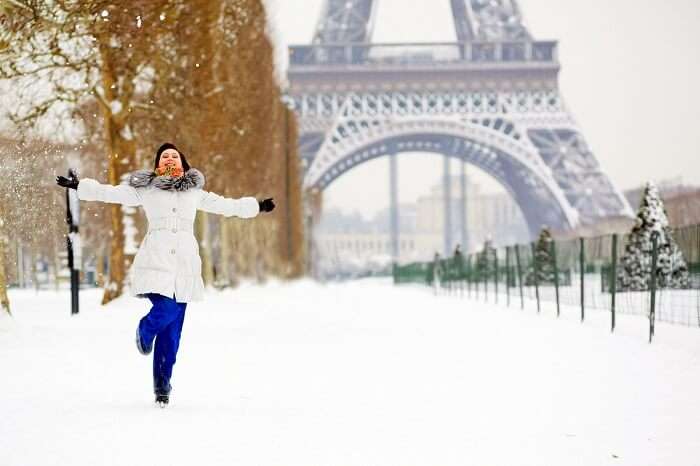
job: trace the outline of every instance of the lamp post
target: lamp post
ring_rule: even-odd
[[[71,288],[71,314],[78,314],[79,310],[79,274],[81,269],[82,259],[82,251],[80,237],[78,229],[79,225],[79,198],[75,189],[66,188],[66,199],[67,211],[66,220],[69,227],[69,232],[67,236],[68,264],[70,270]],[[68,170],[68,179],[77,178],[76,171],[72,168]]]

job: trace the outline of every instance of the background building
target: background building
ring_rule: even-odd
[[[350,266],[358,269],[364,267],[371,269],[391,265],[391,249],[389,208],[381,210],[370,220],[364,219],[357,211],[347,214],[336,208],[324,212],[314,236],[324,270],[331,271]],[[466,203],[467,245],[463,244],[460,228],[461,187],[459,174],[451,178],[450,204],[451,208],[452,237],[454,245],[460,244],[463,252],[472,252],[480,250],[485,240],[490,238],[497,245],[515,244],[529,240],[527,228],[520,209],[507,192],[484,192],[480,184],[467,177]],[[439,182],[433,185],[425,195],[419,196],[415,203],[403,203],[399,205],[399,264],[429,259],[437,252],[443,254],[444,229],[445,225],[443,184]]]

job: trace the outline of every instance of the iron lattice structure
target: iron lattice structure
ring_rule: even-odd
[[[321,190],[351,168],[373,158],[405,152],[432,152],[463,160],[477,166],[501,182],[517,202],[534,237],[543,225],[559,230],[567,230],[609,217],[633,217],[631,208],[600,167],[558,89],[557,42],[532,40],[515,0],[450,0],[458,43],[374,44],[370,43],[376,0],[326,0],[312,45],[290,46],[289,94],[301,123],[301,151],[305,168],[304,186]]]

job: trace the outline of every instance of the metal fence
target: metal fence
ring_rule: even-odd
[[[544,307],[560,315],[564,307],[569,313],[574,306],[583,321],[587,310],[594,309],[610,311],[612,331],[615,327],[615,317],[617,313],[642,315],[649,319],[649,341],[653,338],[655,320],[700,328],[700,225],[671,230],[672,235],[688,267],[688,281],[681,287],[669,287],[650,270],[658,270],[659,248],[656,238],[639,261],[648,261],[643,290],[619,289],[620,262],[631,236],[617,234],[598,237],[551,241],[546,257],[538,253],[537,242],[490,249],[464,256],[458,256],[427,262],[417,262],[393,268],[394,283],[422,283],[435,288],[435,292],[455,293],[472,298],[491,301],[495,303],[524,308],[526,304],[533,303],[539,313]]]

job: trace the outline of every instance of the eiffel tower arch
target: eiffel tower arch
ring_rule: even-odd
[[[565,231],[609,217],[630,217],[634,214],[625,199],[601,169],[559,91],[557,42],[534,40],[523,21],[516,0],[450,0],[457,40],[453,43],[399,43],[377,44],[370,42],[378,0],[325,0],[311,45],[290,45],[289,97],[300,120],[300,146],[306,188],[321,191],[353,167],[380,156],[391,156],[392,244],[398,244],[395,156],[405,152],[430,152],[472,163],[499,181],[519,206],[533,238],[544,224],[556,230]],[[451,250],[450,228],[446,228],[445,253]],[[446,223],[452,221],[445,207]]]

